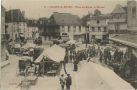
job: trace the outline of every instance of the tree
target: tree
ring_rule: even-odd
[[[101,11],[97,9],[95,10],[94,11],[94,16],[96,16],[101,15]]]

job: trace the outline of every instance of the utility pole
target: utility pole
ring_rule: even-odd
[[[88,34],[89,28],[90,27],[86,26],[86,47],[87,49],[88,39]]]

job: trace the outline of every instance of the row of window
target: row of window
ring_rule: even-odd
[[[19,26],[24,25],[22,26],[26,26],[26,23],[19,23],[15,24],[17,23],[13,23],[13,25],[17,25],[18,24]]]
[[[62,32],[65,32],[65,26],[62,26]],[[73,32],[76,32],[76,26],[73,26]],[[80,31],[78,32],[81,32],[82,27],[80,25],[78,30]],[[70,26],[68,26],[68,31],[66,32],[70,32]]]
[[[105,27],[103,27],[103,31],[103,32],[107,32],[107,28]],[[101,29],[102,27],[97,27],[97,29],[100,33],[101,31]],[[91,27],[93,32],[94,30],[95,32],[95,27]]]

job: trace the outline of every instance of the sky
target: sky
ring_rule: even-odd
[[[126,0],[2,0],[2,5],[7,9],[5,10],[14,9],[21,9],[21,11],[25,11],[25,17],[35,19],[37,19],[41,17],[48,17],[46,18],[50,17],[50,15],[54,12],[67,13],[71,13],[75,15],[79,15],[77,16],[81,17],[87,14],[92,12],[92,14],[95,9],[99,9],[102,13],[106,14],[107,13],[111,13],[113,9],[114,9],[117,4],[119,4],[123,6],[124,6],[128,3],[127,2]]]

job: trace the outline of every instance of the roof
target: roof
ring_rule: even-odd
[[[21,9],[13,9],[6,12],[6,22],[24,22],[25,20],[25,18],[23,14],[20,10]]]
[[[122,13],[126,13],[125,8],[126,10],[126,7],[122,7],[122,6],[118,4],[117,6],[116,4],[116,6],[112,12],[113,14]]]
[[[52,16],[50,18],[50,22],[51,20],[50,24],[55,25],[82,25],[81,20],[77,15],[73,15],[69,13],[62,13],[54,12]]]
[[[137,34],[125,34],[121,35],[117,35],[109,39],[115,41],[116,41],[121,43],[132,47],[137,48]]]

